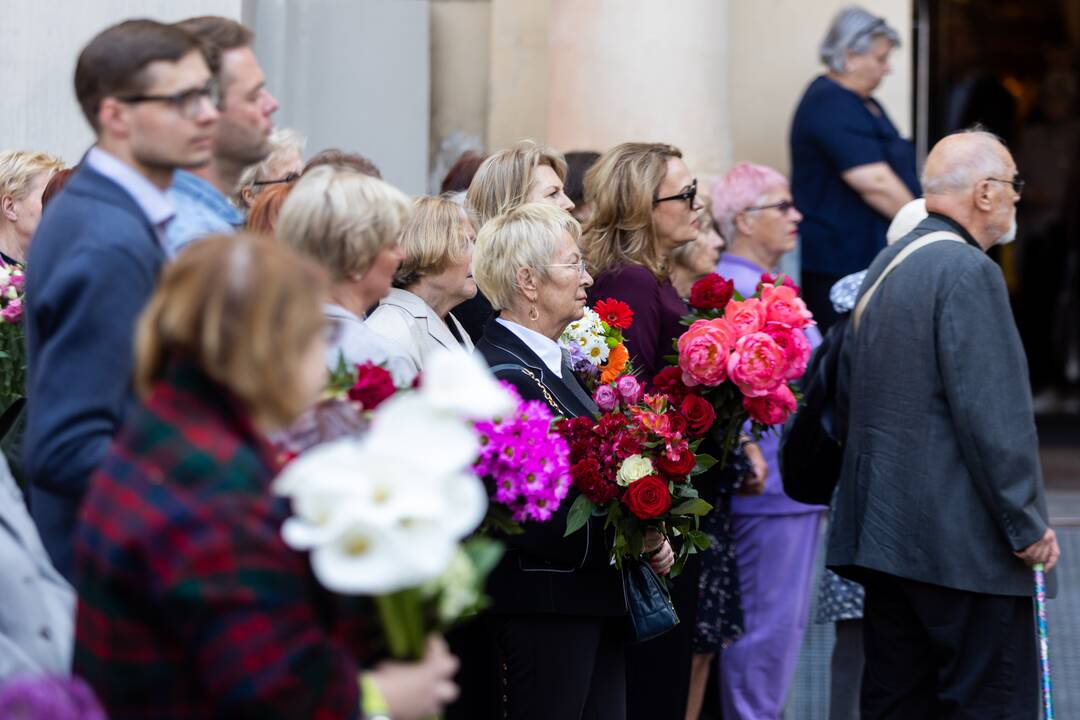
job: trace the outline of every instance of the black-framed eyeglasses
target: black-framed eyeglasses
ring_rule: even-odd
[[[1014,191],[1018,196],[1022,194],[1026,181],[1017,174],[1012,180],[1001,179],[990,177],[985,178],[985,180],[994,182],[1005,183],[1011,185]]]
[[[163,102],[171,105],[184,117],[188,119],[195,119],[201,111],[203,100],[208,101],[214,108],[218,107],[220,100],[220,88],[216,80],[212,80],[202,87],[183,91],[170,95],[155,95],[143,94],[118,97],[121,102],[128,103]]]
[[[677,194],[660,198],[656,198],[652,201],[654,205],[664,202],[683,200],[688,202],[690,208],[693,208],[698,190],[697,179],[695,178],[690,185],[689,189]]]
[[[254,187],[259,187],[278,184],[286,184],[291,183],[299,179],[300,173],[292,172],[282,178],[269,180],[262,180],[254,181],[250,184]]]
[[[785,200],[780,202],[767,205],[746,207],[744,211],[758,211],[772,209],[780,210],[781,214],[785,214],[796,207],[792,200]]]

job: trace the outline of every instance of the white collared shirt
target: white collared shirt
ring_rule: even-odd
[[[545,336],[530,329],[500,317],[495,320],[504,326],[516,336],[541,359],[545,366],[562,379],[562,367],[563,357],[561,348],[556,342]]]
[[[96,171],[114,182],[129,194],[157,231],[160,240],[163,236],[165,227],[175,214],[175,206],[166,193],[133,168],[112,154],[94,145],[88,152],[84,161]]]

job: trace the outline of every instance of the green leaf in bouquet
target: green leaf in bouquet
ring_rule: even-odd
[[[709,513],[713,508],[711,504],[700,498],[686,500],[676,505],[669,510],[670,514],[675,515],[686,515],[703,516]]]
[[[464,542],[464,549],[472,562],[476,573],[479,577],[481,585],[485,582],[487,577],[495,568],[505,552],[505,547],[503,543],[489,538],[475,536]]]
[[[694,468],[690,473],[691,477],[699,475],[707,471],[715,465],[717,464],[718,460],[714,457],[708,454],[701,454],[696,456],[697,461]]]
[[[581,494],[575,500],[569,511],[567,521],[567,526],[563,537],[567,537],[584,526],[592,515],[595,509],[595,505],[591,502],[587,496]]]
[[[709,549],[712,544],[712,539],[708,534],[699,530],[693,530],[687,533],[688,542],[693,544],[696,549],[702,551]]]
[[[523,534],[524,530],[519,522],[514,520],[510,509],[498,503],[490,502],[484,520],[479,530],[480,534],[487,534],[494,532],[503,535],[511,536]]]

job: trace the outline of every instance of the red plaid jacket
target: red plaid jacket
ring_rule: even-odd
[[[92,480],[83,508],[77,539],[77,586],[79,595],[75,671],[92,685],[112,720],[185,718],[331,719],[359,717],[358,662],[367,657],[367,612],[358,603],[330,595],[313,580],[306,555],[291,551],[280,538],[280,528],[289,506],[267,490],[275,468],[270,452],[225,391],[188,366],[175,365],[143,404],[130,413],[105,462]]]

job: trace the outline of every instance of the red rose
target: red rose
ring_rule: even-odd
[[[697,463],[694,453],[687,449],[685,449],[680,452],[678,459],[673,461],[669,459],[666,452],[662,452],[659,456],[656,462],[656,467],[664,474],[673,478],[683,478],[689,475],[693,470]]]
[[[671,506],[671,498],[666,481],[656,475],[650,475],[631,483],[623,495],[622,501],[635,516],[643,520],[659,517],[668,511]]]
[[[655,375],[652,382],[653,389],[662,394],[668,395],[672,403],[677,405],[686,395],[689,391],[682,380],[682,373],[680,368],[673,366],[669,366],[664,368]]]
[[[723,309],[732,298],[734,294],[734,282],[713,273],[698,280],[692,287],[689,300],[689,304],[694,308],[701,310]]]
[[[710,403],[698,395],[688,394],[682,401],[679,409],[682,415],[686,420],[689,432],[695,437],[699,437],[705,434],[716,419],[716,414]]]
[[[642,450],[642,442],[632,434],[623,430],[616,437],[613,449],[614,454],[620,459],[624,459],[632,455],[640,454]]]
[[[669,430],[665,433],[660,433],[663,437],[668,438],[676,436],[684,436],[687,430],[687,421],[682,415],[677,412],[664,413],[669,420]]]
[[[391,373],[371,362],[357,366],[357,379],[348,392],[349,399],[360,403],[363,409],[369,411],[373,410],[396,392]]]
[[[592,456],[572,465],[570,469],[574,487],[596,504],[603,504],[614,498],[619,487],[605,480],[601,472],[600,462]]]
[[[614,328],[625,330],[632,326],[633,312],[627,304],[618,300],[608,298],[597,302],[594,307],[594,311],[599,315],[602,321]]]

